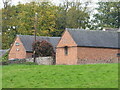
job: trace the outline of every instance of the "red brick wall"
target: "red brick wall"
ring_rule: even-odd
[[[22,43],[19,38],[20,37],[16,37],[15,41],[12,46],[9,53],[8,58],[9,59],[22,59],[26,58],[26,52],[24,47]],[[16,42],[17,42],[21,45],[17,46],[16,46]],[[18,49],[19,49],[19,51],[15,50]]]
[[[26,54],[26,58],[32,58],[33,53],[27,52]]]
[[[117,63],[118,61],[117,52],[118,54],[118,49],[104,48],[96,48],[82,47],[78,47],[77,51],[78,49],[78,54],[77,52],[78,56],[78,64],[91,63]]]
[[[77,46],[77,45],[71,36],[68,31],[66,31],[63,33],[63,37],[62,35],[61,39],[58,44],[57,47],[62,47],[67,46],[71,47],[69,46]]]
[[[68,31],[65,31],[60,41],[57,46],[56,53],[56,64],[65,64],[69,65],[74,64],[80,64],[95,63],[117,63],[118,61],[117,52],[118,54],[118,49],[102,48],[98,48],[82,47],[77,47],[77,45],[71,36]],[[64,47],[67,46],[68,46],[68,55],[66,56],[65,54]]]
[[[77,47],[69,47],[68,50],[68,55],[65,55],[64,48],[57,48],[57,49],[56,52],[57,50],[56,57],[56,64],[65,64],[70,65],[78,63],[77,62]]]
[[[72,38],[68,31],[65,31],[60,41],[57,46],[56,53],[56,64],[68,64],[69,65],[78,63],[77,62],[77,47],[71,47],[73,46],[77,46],[73,39]],[[66,46],[68,46],[68,55],[65,55],[64,48]]]

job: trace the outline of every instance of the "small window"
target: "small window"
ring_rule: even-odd
[[[19,46],[20,45],[17,41],[16,44],[16,46]]]
[[[68,55],[68,47],[66,46],[64,47],[65,55]]]
[[[19,51],[18,47],[16,50],[17,51]]]
[[[117,53],[117,56],[120,57],[120,53]]]
[[[34,55],[32,55],[32,58],[34,58]]]

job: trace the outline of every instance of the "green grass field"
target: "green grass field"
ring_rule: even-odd
[[[118,64],[92,64],[88,65],[13,65],[3,66],[3,80],[2,87],[5,88],[118,88]]]
[[[2,89],[2,66],[0,64],[0,90]]]

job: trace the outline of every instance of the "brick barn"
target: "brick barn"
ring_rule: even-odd
[[[30,58],[33,56],[32,45],[33,41],[34,43],[34,36],[30,35],[17,35],[14,42],[11,47],[10,51],[9,52],[8,59],[10,60],[19,59]],[[58,43],[60,39],[60,37],[50,37],[38,36],[36,37],[38,41],[39,40],[42,41],[40,40],[45,40],[52,44],[52,45],[54,49],[55,52],[57,50],[55,49],[57,44],[58,44]]]
[[[118,56],[120,48],[120,45],[118,45],[118,42],[120,42],[120,40],[117,38],[120,37],[120,32],[104,31],[92,31],[88,30],[72,29],[67,29],[63,34],[56,48],[56,64],[61,64],[74,65],[78,64],[95,63],[117,63],[118,61]]]

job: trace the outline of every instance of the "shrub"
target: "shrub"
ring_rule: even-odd
[[[2,63],[2,65],[8,65],[9,64],[8,59],[8,52],[6,52],[6,54],[2,56],[0,63],[1,61]]]
[[[34,42],[32,46],[33,50],[34,51],[35,51],[36,58],[37,57],[41,56],[42,57],[51,56],[55,56],[54,50],[52,45],[48,42],[45,40],[41,41],[42,42],[38,41]]]

